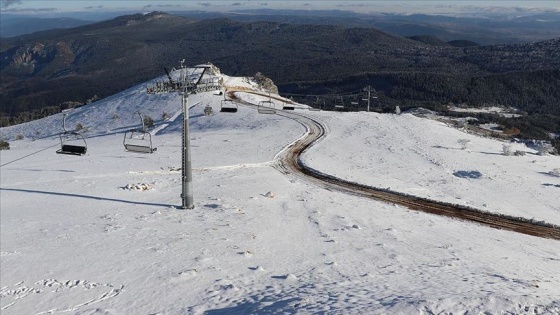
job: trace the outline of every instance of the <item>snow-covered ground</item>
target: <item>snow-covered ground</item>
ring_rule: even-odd
[[[62,119],[60,114],[30,123],[1,129],[1,136],[10,140],[11,150],[0,152],[1,278],[0,309],[2,314],[269,314],[292,313],[360,314],[560,314],[560,242],[543,239],[422,213],[321,188],[298,178],[288,177],[271,167],[275,155],[306,131],[300,124],[280,116],[258,114],[254,107],[240,106],[237,113],[218,113],[222,96],[209,92],[189,96],[195,209],[179,210],[181,189],[181,106],[178,94],[146,95],[145,84],[69,112],[67,126],[81,124],[87,128],[88,153],[81,157],[55,154]],[[321,121],[327,128],[327,136],[304,155],[304,162],[319,171],[357,182],[495,212],[560,224],[560,178],[549,173],[560,166],[559,157],[535,155],[533,150],[513,143],[513,149],[527,151],[526,156],[504,156],[501,141],[469,135],[436,121],[405,115],[295,111]],[[154,117],[153,141],[158,150],[153,155],[124,152],[122,132],[140,125],[136,111]],[[243,79],[224,77],[227,85],[243,86]],[[264,98],[241,92],[237,95],[254,103]],[[217,113],[207,117],[202,114],[207,104]],[[458,140],[469,140],[464,150]],[[12,140],[22,134],[25,140]]]
[[[307,165],[344,179],[437,200],[464,205],[484,210],[548,222],[560,225],[560,179],[550,173],[560,166],[560,157],[536,155],[537,151],[520,144],[479,137],[450,127],[439,121],[420,118],[408,114],[396,115],[369,113],[349,113],[334,115],[328,112],[320,112],[321,120],[327,123],[331,131],[324,141],[320,142],[306,159]],[[511,147],[512,151],[525,151],[525,156],[506,156],[503,152],[503,144]],[[464,147],[459,140],[466,140]],[[475,173],[478,176],[462,176]]]
[[[511,107],[505,108],[507,107],[493,106],[481,108],[465,108],[452,106],[448,109],[451,111],[467,113],[481,113],[494,114],[509,118],[516,117],[520,117],[523,115],[515,113],[519,110]]]

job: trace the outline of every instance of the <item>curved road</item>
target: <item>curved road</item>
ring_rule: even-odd
[[[529,235],[551,239],[560,240],[560,227],[546,223],[536,223],[529,220],[500,214],[495,214],[464,206],[451,204],[427,199],[347,181],[321,172],[305,165],[300,156],[319,140],[325,136],[325,128],[320,122],[308,116],[290,111],[277,110],[275,114],[297,121],[307,129],[306,134],[291,144],[278,154],[275,160],[274,167],[286,174],[294,174],[325,188],[333,189],[350,194],[385,202],[401,205],[410,209],[478,223],[494,228],[512,231]],[[235,90],[228,90],[228,96],[240,103],[251,106],[257,106],[241,100],[234,95]],[[242,90],[241,92],[251,93],[269,97],[261,93]]]

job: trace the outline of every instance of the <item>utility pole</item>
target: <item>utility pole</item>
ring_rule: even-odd
[[[368,92],[367,103],[367,112],[371,111],[370,110],[370,102],[371,98],[373,98],[377,99],[377,96],[371,97],[371,92],[375,92],[375,89],[372,89],[371,85],[369,85],[363,90]]]

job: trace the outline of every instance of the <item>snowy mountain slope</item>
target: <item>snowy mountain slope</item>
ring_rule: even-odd
[[[277,152],[305,133],[302,125],[275,115],[258,115],[255,109],[241,105],[237,114],[221,113],[207,117],[202,112],[207,103],[217,112],[222,97],[209,92],[189,96],[192,151],[195,210],[176,209],[181,203],[181,133],[180,98],[176,95],[146,95],[143,85],[70,112],[69,125],[80,122],[88,127],[88,153],[82,157],[55,155],[56,147],[39,151],[57,143],[61,116],[3,129],[1,135],[13,140],[18,133],[30,138],[40,130],[42,139],[11,141],[11,151],[0,151],[1,276],[0,308],[3,314],[37,314],[56,313],[91,314],[185,314],[355,313],[382,314],[479,313],[560,314],[560,254],[557,241],[537,238],[430,215],[319,188],[276,171],[270,165]],[[559,167],[557,157],[504,157],[479,152],[499,153],[501,142],[464,134],[435,122],[406,115],[381,115],[370,113],[296,112],[317,118],[328,126],[328,136],[303,156],[306,163],[325,172],[364,183],[476,206],[487,202],[488,209],[557,222],[558,178],[541,173]],[[126,153],[122,146],[123,131],[138,126],[138,109],[156,119],[154,143],[159,149],[153,154]],[[459,178],[451,174],[458,170],[478,170],[484,175],[478,179]],[[457,149],[457,137],[471,140],[467,150]],[[259,102],[260,97],[239,92],[246,101]],[[519,178],[523,178],[528,190],[517,189]],[[170,114],[171,120],[158,119],[163,110]],[[524,205],[533,202],[535,212],[526,212]],[[230,85],[243,84],[241,79],[231,78]],[[135,190],[130,187],[150,187],[146,190]]]
[[[441,122],[416,117],[410,114],[396,115],[386,115],[374,113],[345,113],[343,117],[337,117],[321,112],[321,119],[328,122],[331,132],[305,160],[309,166],[344,179],[432,199],[469,206],[486,211],[511,215],[560,225],[560,178],[550,173],[560,168],[559,157],[536,155],[537,151],[524,145],[480,137],[452,128]],[[525,156],[507,156],[503,154],[503,145],[510,145],[511,149],[526,152]],[[465,149],[459,142],[463,139],[469,141]],[[323,165],[338,165],[327,170]],[[464,176],[471,173],[477,176]]]

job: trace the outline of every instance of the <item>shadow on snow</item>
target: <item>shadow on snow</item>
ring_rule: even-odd
[[[0,188],[0,191],[10,191],[27,193],[51,195],[68,197],[81,198],[91,199],[101,201],[107,201],[124,203],[129,204],[142,205],[164,207],[177,207],[174,205],[164,204],[144,202],[133,201],[127,200],[110,198],[94,196],[66,193],[56,192],[42,191],[22,189]]]

